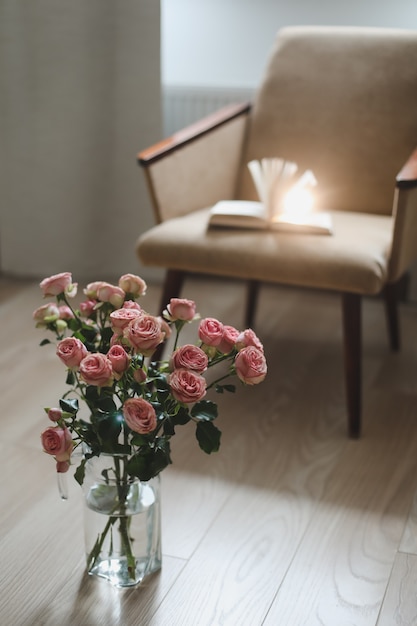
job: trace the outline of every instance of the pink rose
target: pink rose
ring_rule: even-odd
[[[129,398],[123,405],[123,413],[126,423],[130,429],[140,434],[147,434],[153,431],[157,426],[157,420],[155,411],[153,407],[149,402],[142,398]]]
[[[182,368],[173,371],[169,378],[169,384],[171,388],[172,394],[177,401],[185,403],[192,403],[196,402],[205,396],[206,392],[206,382],[205,378],[195,372]]]
[[[59,319],[59,311],[58,306],[53,303],[48,303],[38,308],[34,311],[32,315],[37,327],[45,326]]]
[[[133,295],[135,297],[143,296],[146,292],[147,286],[145,281],[141,278],[135,275],[131,274],[126,274],[121,276],[118,283],[119,286],[125,293]]]
[[[101,353],[93,353],[85,357],[80,364],[80,374],[84,381],[89,385],[93,385],[99,387],[103,387],[110,386],[113,381],[113,370],[111,361],[109,360],[107,356]]]
[[[123,304],[123,309],[131,309],[136,310],[140,312],[142,312],[142,307],[136,302],[132,300],[126,300]]]
[[[224,325],[223,331],[224,330],[222,339],[220,343],[217,347],[219,351],[223,354],[227,354],[231,352],[235,346],[236,341],[239,335],[239,331],[232,326]]]
[[[72,282],[72,274],[68,272],[58,274],[54,275],[41,281],[40,286],[44,297],[49,296],[56,296],[64,292],[68,296],[72,297],[76,295],[77,291],[77,284]]]
[[[58,307],[59,309],[59,316],[61,320],[66,320],[73,319],[74,315],[70,307],[66,305],[62,305]]]
[[[83,359],[87,356],[88,352],[84,344],[77,338],[69,337],[64,339],[57,344],[56,353],[63,363],[69,368],[77,368]]]
[[[70,433],[68,429],[57,426],[55,427],[48,427],[41,435],[41,440],[44,451],[49,454],[54,456],[57,461],[64,462],[69,461],[73,447],[73,441]]]
[[[142,368],[138,368],[140,369],[136,369],[133,374],[133,377],[136,382],[140,384],[144,383],[146,380],[147,376],[145,372]]]
[[[163,342],[165,336],[162,330],[161,320],[151,315],[143,314],[132,320],[124,330],[124,336],[132,347],[137,351],[146,356],[150,356],[155,350],[158,345]]]
[[[56,469],[57,473],[65,473],[69,470],[70,466],[70,463],[67,461],[57,461],[56,465]]]
[[[175,350],[170,359],[170,365],[171,369],[176,369],[183,368],[192,370],[200,374],[206,370],[208,366],[208,358],[204,351],[200,348],[191,344],[187,344]]]
[[[102,302],[108,302],[117,308],[121,307],[124,301],[125,296],[125,292],[119,287],[103,281],[97,281],[88,284],[84,291],[85,295],[90,299],[98,300]]]
[[[239,350],[243,348],[243,347],[252,346],[256,347],[259,350],[263,352],[264,350],[263,345],[255,333],[252,329],[247,329],[240,333],[236,340],[236,348]]]
[[[136,309],[125,308],[121,308],[114,311],[110,314],[110,319],[113,330],[117,332],[123,330],[129,323],[131,321],[142,314],[142,312]]]
[[[51,421],[55,422],[59,421],[62,417],[62,410],[58,408],[51,408],[47,410],[48,417]]]
[[[98,289],[104,285],[108,284],[103,281],[96,281],[88,284],[84,290],[84,294],[90,299],[97,300],[98,298]]]
[[[258,384],[264,380],[267,372],[267,366],[265,357],[263,352],[254,346],[247,346],[238,352],[235,359],[235,363],[236,373],[240,380],[249,385]]]
[[[127,370],[129,366],[130,362],[130,358],[122,346],[118,345],[113,345],[108,352],[107,356],[110,361],[112,365],[113,372],[117,374],[121,374]]]
[[[118,308],[122,306],[125,297],[125,293],[122,289],[117,286],[112,285],[108,283],[102,283],[97,290],[97,299],[102,302],[110,302],[113,306]]]
[[[217,347],[221,342],[223,338],[224,328],[223,324],[215,318],[204,318],[200,323],[198,333],[200,339],[205,345]]]
[[[176,298],[171,298],[170,302],[167,306],[168,316],[171,321],[179,320],[188,321],[193,320],[196,314],[196,305],[194,301],[186,299]]]
[[[97,302],[96,300],[88,299],[89,300],[82,301],[79,306],[81,314],[85,317],[89,317],[92,316],[95,311],[95,309]]]

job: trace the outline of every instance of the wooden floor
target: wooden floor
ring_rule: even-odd
[[[41,452],[39,434],[48,425],[42,407],[55,405],[65,387],[64,374],[51,346],[38,347],[44,334],[32,327],[31,312],[42,303],[37,285],[22,283],[16,287],[5,281],[0,282],[0,403],[1,409],[0,534],[1,576],[0,621],[1,626],[53,625],[252,626],[389,626],[417,624],[417,305],[401,305],[403,349],[399,355],[388,352],[383,307],[377,299],[364,302],[364,373],[363,436],[358,442],[346,438],[339,301],[336,296],[268,287],[262,288],[256,330],[264,343],[269,365],[268,380],[254,389],[240,388],[236,395],[216,396],[221,409],[217,424],[223,432],[221,450],[210,457],[199,450],[192,428],[185,427],[173,440],[173,465],[162,474],[163,569],[136,589],[118,590],[84,574],[81,488],[71,479],[69,501],[59,500],[52,460]],[[196,300],[201,316],[214,316],[239,328],[242,323],[243,287],[224,281],[188,280],[183,295]],[[156,313],[159,289],[152,286],[142,304],[149,312]]]

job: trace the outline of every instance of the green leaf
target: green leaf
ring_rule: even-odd
[[[96,330],[93,329],[83,324],[82,328],[79,328],[73,332],[73,336],[81,341],[86,345],[94,345],[93,343],[95,339],[97,334]]]
[[[196,432],[196,437],[198,441],[199,445],[202,450],[208,454],[210,454],[219,450],[220,444],[221,433],[219,429],[210,421],[202,421],[197,423]]]
[[[157,390],[156,394],[159,402],[163,404],[169,397],[169,390],[167,389],[157,389]]]
[[[98,435],[95,429],[95,426],[89,422],[83,420],[79,420],[78,432],[83,442],[87,443],[92,452],[90,456],[94,456],[99,454],[101,449],[101,443]]]
[[[218,409],[216,403],[209,401],[203,400],[196,403],[191,410],[191,415],[195,418],[199,420],[206,421],[211,421],[215,419],[218,415]]]
[[[176,412],[175,416],[172,416],[173,422],[176,425],[184,425],[188,423],[190,421],[191,417],[189,412],[187,408],[183,407],[179,407],[178,411]]]
[[[111,413],[115,411],[117,407],[112,397],[103,395],[97,402],[96,404],[97,408],[106,413]]]
[[[127,465],[127,470],[130,476],[135,476],[141,480],[145,481],[149,480],[158,474],[171,463],[169,441],[161,438],[154,448],[150,447],[137,453],[136,455],[132,456]]]
[[[215,387],[215,391],[218,393],[222,393],[225,391],[227,391],[233,393],[237,390],[236,389],[235,385],[230,384],[222,385],[217,384]]]
[[[169,391],[170,389],[169,385],[165,376],[163,376],[158,373],[156,376],[155,380],[155,384],[158,392]]]
[[[107,484],[109,483],[109,478],[108,474],[109,470],[107,469],[103,469],[101,473],[104,479]]]
[[[139,434],[136,434],[132,436],[131,440],[131,444],[136,446],[140,446],[144,445],[148,443],[148,439],[144,436]]]
[[[106,327],[101,329],[101,334],[103,350],[105,352],[107,352],[111,338],[113,335],[114,330],[110,327]]]
[[[117,411],[115,412],[94,414],[95,426],[98,436],[102,444],[102,452],[113,453],[120,451],[119,450],[118,438],[121,431],[123,420],[122,414]]]
[[[75,480],[81,485],[83,484],[85,476],[85,467],[87,460],[88,459],[83,459],[78,467],[75,472],[74,475]]]
[[[130,455],[132,451],[131,446],[127,444],[126,445],[118,443],[113,441],[108,443],[102,443],[101,448],[101,452],[111,454],[126,455]]]
[[[70,369],[68,369],[67,373],[66,384],[73,386],[75,382],[75,377],[74,372]]]
[[[46,338],[42,340],[39,345],[41,346],[46,345],[51,343],[52,342],[48,339]]]
[[[96,409],[105,413],[111,413],[116,412],[117,407],[113,399],[113,391],[111,387],[106,387],[100,388],[93,386],[88,386],[85,391],[85,394],[88,404]]]
[[[67,319],[68,328],[72,331],[74,332],[79,331],[82,326],[82,322],[77,318],[72,318],[68,320]]]
[[[71,414],[72,415],[76,415],[79,409],[78,399],[61,399],[59,402],[60,406],[63,411]]]
[[[165,420],[163,424],[163,429],[164,435],[171,436],[175,435],[175,431],[174,424],[172,420],[172,417],[168,416]]]

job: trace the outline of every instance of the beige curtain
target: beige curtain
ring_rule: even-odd
[[[133,251],[137,235],[154,223],[141,171],[136,163],[136,152],[161,138],[160,78],[160,0],[0,0],[0,270],[8,275],[41,277],[61,271],[72,271],[77,278],[109,279],[125,272],[143,273]]]

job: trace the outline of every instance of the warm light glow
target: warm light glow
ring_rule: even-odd
[[[307,216],[312,210],[314,202],[313,194],[308,189],[295,186],[286,195],[283,202],[283,210],[287,217],[293,220],[302,222],[303,218]]]

